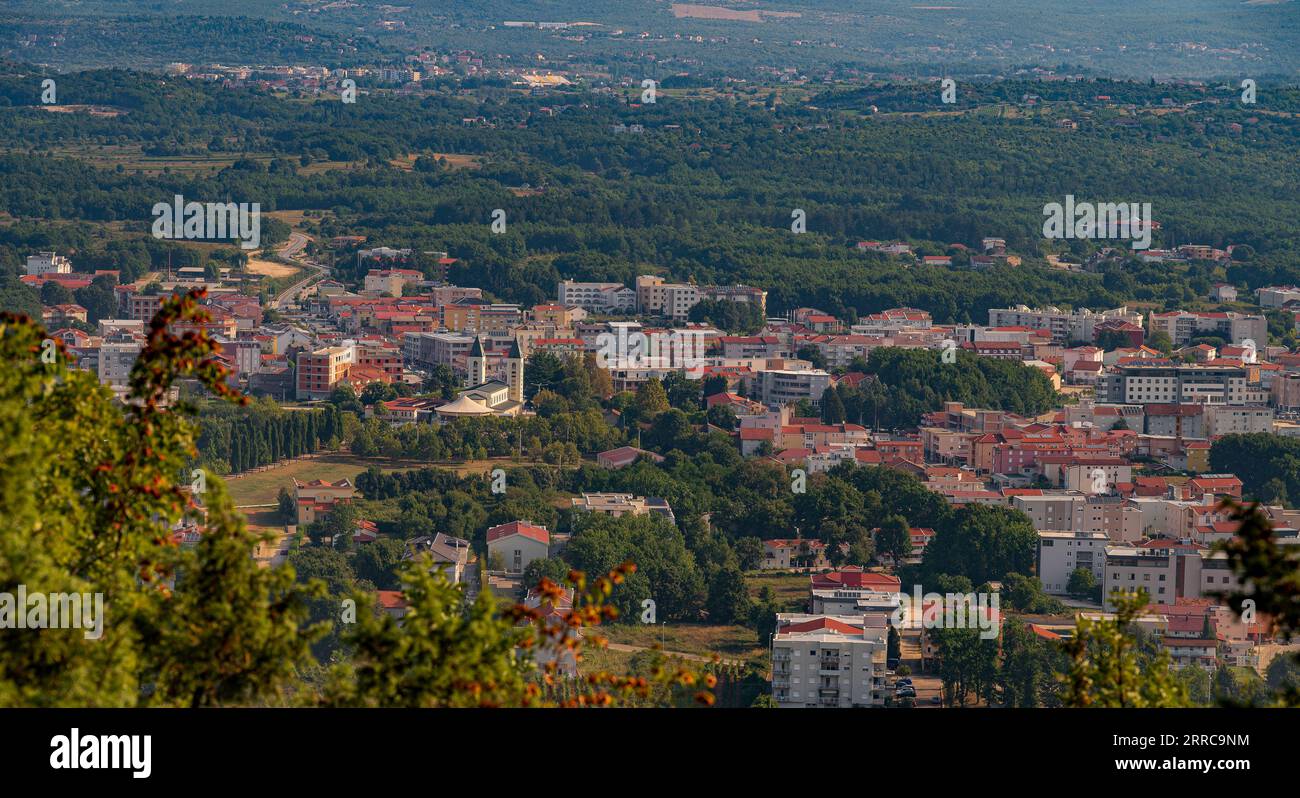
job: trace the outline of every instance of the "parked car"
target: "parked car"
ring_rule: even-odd
[[[897,685],[901,685],[912,686],[912,679],[909,677],[903,677],[897,680]]]
[[[896,696],[901,698],[904,697],[909,697],[914,698],[917,696],[915,689],[909,686],[905,686],[896,690]]]

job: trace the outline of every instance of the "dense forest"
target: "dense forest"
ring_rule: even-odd
[[[715,4],[734,15],[731,20],[687,12],[653,0],[603,0],[599,5],[572,0],[521,3],[517,0],[467,0],[394,4],[376,0],[335,3],[287,3],[270,0],[9,0],[0,28],[0,42],[21,42],[0,51],[13,57],[68,65],[133,63],[159,66],[177,60],[257,64],[282,63],[294,57],[330,64],[348,64],[365,55],[391,57],[422,51],[476,51],[492,64],[508,65],[542,57],[549,64],[591,64],[619,76],[707,77],[772,75],[784,70],[818,76],[972,74],[1011,72],[1033,63],[1078,72],[1143,78],[1152,75],[1216,76],[1268,65],[1268,74],[1294,74],[1296,17],[1284,4],[1184,0],[1174,15],[1155,5],[1099,0],[1083,5],[1066,0],[1002,0],[996,4],[919,6],[903,0],[848,5],[839,0],[787,0],[774,4]],[[570,24],[576,26],[552,30],[502,25],[506,19]]]
[[[1234,103],[1232,86],[1206,90],[1198,104],[1156,114],[1169,91],[1162,85],[1122,84],[1132,126],[1109,125],[1105,108],[1084,109],[1077,131],[1057,126],[1065,111],[1010,115],[974,111],[940,116],[871,115],[806,105],[750,105],[718,99],[667,99],[652,106],[629,106],[618,98],[576,91],[541,97],[485,88],[476,99],[441,92],[418,98],[375,93],[350,106],[327,98],[311,101],[127,72],[107,71],[59,76],[61,102],[106,104],[126,111],[113,119],[37,108],[40,72],[0,78],[0,138],[18,144],[0,157],[0,210],[18,219],[0,232],[0,269],[12,273],[36,246],[70,250],[79,269],[128,265],[128,275],[167,255],[147,234],[152,204],[175,194],[211,201],[259,202],[263,210],[310,211],[309,231],[321,237],[355,233],[386,245],[448,251],[459,260],[450,279],[528,304],[550,298],[561,278],[628,281],[647,271],[705,283],[749,283],[768,289],[770,314],[808,305],[850,317],[900,305],[928,309],[939,322],[986,320],[987,308],[1014,304],[1109,307],[1136,300],[1160,309],[1201,304],[1210,286],[1226,279],[1245,289],[1300,279],[1293,253],[1300,242],[1300,204],[1292,191],[1300,166],[1300,121],[1267,109],[1295,105],[1296,91],[1278,89],[1248,110]],[[1240,245],[1235,263],[1142,264],[1128,252],[1073,273],[1046,266],[1050,253],[1081,263],[1107,241],[1043,239],[1042,207],[1067,195],[1122,201],[1149,201],[1160,224],[1156,244]],[[861,239],[909,240],[918,254],[953,254],[954,266],[937,267],[855,250]],[[209,169],[148,169],[98,161],[107,152],[214,158]],[[1002,237],[1025,264],[972,268],[969,256],[986,236]],[[1001,84],[999,94],[1044,92],[1034,80]],[[493,235],[488,222],[497,207],[506,212],[507,232]],[[806,211],[807,233],[791,232],[792,210]],[[612,124],[644,123],[643,134],[611,133]],[[446,152],[474,158],[471,166],[449,164]],[[401,168],[395,159],[417,155],[417,168]],[[747,319],[722,319],[727,326],[752,327]],[[1120,93],[1112,81],[1090,91]]]
[[[213,403],[205,405],[197,444],[199,451],[199,465],[216,474],[235,474],[337,445],[343,433],[341,416],[331,404],[317,410],[286,410],[268,399],[255,402],[248,407],[234,408]]]

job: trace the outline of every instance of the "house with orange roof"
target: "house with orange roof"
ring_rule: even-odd
[[[329,513],[337,502],[350,502],[355,494],[355,488],[351,482],[345,478],[336,482],[326,482],[318,479],[307,482],[302,482],[294,478],[294,494],[299,525],[313,523]]]
[[[377,590],[376,594],[378,604],[381,610],[392,617],[400,620],[406,613],[409,603],[401,590]]]
[[[508,573],[522,573],[531,561],[548,557],[550,552],[551,535],[545,526],[538,525],[528,521],[518,520],[489,528],[486,533],[489,560]]]
[[[802,538],[776,539],[763,541],[764,553],[762,569],[821,568],[829,568],[830,564],[826,554],[826,544],[819,540]]]

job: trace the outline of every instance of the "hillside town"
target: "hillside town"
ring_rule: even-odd
[[[393,426],[444,425],[468,418],[527,416],[538,411],[525,393],[529,363],[540,353],[586,361],[605,371],[615,393],[682,378],[704,386],[703,407],[733,421],[721,427],[740,456],[773,462],[796,474],[821,474],[844,464],[889,468],[910,475],[949,504],[1000,506],[1025,514],[1039,537],[1033,570],[1043,592],[1079,612],[1026,616],[1033,634],[1052,641],[1070,638],[1077,618],[1107,618],[1112,592],[1143,588],[1151,601],[1137,622],[1177,666],[1242,667],[1264,674],[1274,657],[1297,647],[1261,617],[1244,624],[1222,600],[1240,586],[1216,543],[1233,539],[1240,523],[1219,502],[1244,499],[1242,479],[1213,468],[1211,446],[1224,435],[1300,436],[1300,353],[1269,344],[1265,310],[1287,310],[1300,322],[1300,287],[1272,286],[1256,291],[1258,312],[1014,307],[990,309],[985,324],[937,324],[923,309],[893,308],[851,319],[806,306],[772,317],[762,286],[678,284],[650,274],[632,283],[560,281],[553,300],[527,307],[494,301],[482,291],[446,282],[447,253],[434,253],[434,275],[413,267],[412,251],[336,240],[333,256],[362,266],[352,285],[325,274],[295,294],[265,305],[230,274],[183,269],[146,284],[113,285],[117,312],[89,324],[86,308],[66,302],[45,306],[42,318],[76,363],[121,397],[161,300],[175,292],[206,288],[207,332],[217,344],[232,388],[308,409],[343,393],[386,397],[365,405],[365,415]],[[937,608],[903,589],[895,567],[922,564],[934,530],[913,528],[905,559],[878,555],[862,565],[836,566],[825,542],[797,535],[763,541],[761,570],[808,575],[805,611],[777,614],[770,641],[772,697],[779,707],[874,707],[901,702],[939,705],[943,693],[927,621]],[[948,401],[912,429],[848,422],[837,390],[871,385],[864,366],[879,349],[936,351],[944,364],[966,356],[1009,361],[1042,374],[1059,398],[1059,405],[1033,416]],[[430,555],[452,582],[522,600],[531,595],[522,577],[532,561],[560,555],[570,537],[523,518],[486,528],[483,578],[471,542],[444,533],[407,540],[407,556]],[[315,525],[358,494],[353,482],[293,479],[294,526]],[[113,271],[73,272],[67,259],[52,251],[31,253],[22,281],[41,291],[51,283],[73,292]],[[589,491],[571,499],[575,512],[675,517],[664,498]],[[762,323],[752,334],[729,334],[691,316],[700,302],[740,304]],[[1300,513],[1277,503],[1262,506],[1281,544],[1300,545]],[[596,453],[596,464],[614,470],[664,456],[634,445]],[[351,544],[364,546],[381,537],[372,521],[356,518]],[[1224,258],[1224,251],[1183,246],[1160,257]],[[865,242],[858,247],[911,258],[907,245]],[[400,592],[380,591],[386,610],[402,617]],[[984,239],[988,258],[1010,259],[1001,239]],[[436,372],[452,376],[449,392],[424,390]],[[1215,299],[1237,302],[1233,286],[1216,285]],[[284,543],[263,562],[277,565],[289,552]],[[986,613],[995,630],[1003,620],[995,606]]]

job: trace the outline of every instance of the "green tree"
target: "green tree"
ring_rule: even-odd
[[[732,565],[720,569],[714,576],[709,587],[707,606],[710,623],[731,624],[748,619],[753,610],[743,575],[738,567]]]
[[[1076,598],[1091,598],[1096,591],[1097,581],[1091,569],[1081,567],[1073,570],[1069,577],[1067,585],[1067,593]]]
[[[296,502],[292,494],[290,494],[286,488],[282,486],[277,496],[277,504],[281,519],[286,524],[296,524],[297,520],[297,511]]]
[[[310,660],[309,643],[321,632],[306,625],[311,589],[295,586],[292,569],[259,569],[252,556],[259,538],[248,532],[216,477],[208,475],[204,494],[192,496],[186,491],[197,428],[188,413],[165,402],[177,378],[193,377],[219,397],[242,401],[228,386],[212,342],[205,333],[179,337],[168,329],[173,322],[202,323],[208,319],[196,293],[164,301],[129,378],[131,403],[123,408],[88,372],[70,371],[61,351],[51,364],[40,359],[45,332],[29,320],[0,315],[0,503],[6,522],[0,533],[0,587],[8,591],[23,583],[33,592],[102,593],[106,611],[98,639],[87,639],[83,629],[46,629],[40,634],[0,627],[0,706],[209,706],[218,704],[279,702]],[[203,523],[199,545],[192,548],[174,546],[171,528],[184,519]]]
[[[910,529],[905,518],[895,514],[885,518],[876,534],[875,548],[881,553],[889,555],[896,564],[911,555],[912,547]]]
[[[352,561],[352,566],[357,578],[368,581],[380,589],[396,589],[400,587],[398,573],[406,547],[403,541],[390,538],[378,538],[373,542],[360,546]]]
[[[638,419],[649,421],[659,414],[670,409],[670,405],[665,389],[659,380],[652,378],[646,381],[638,388],[634,405]]]
[[[1148,597],[1145,591],[1129,594],[1115,591],[1110,598],[1115,607],[1113,619],[1089,619],[1080,615],[1075,633],[1066,646],[1071,659],[1063,704],[1072,707],[1115,707],[1132,708],[1185,706],[1190,702],[1187,690],[1170,671],[1168,653],[1162,650],[1154,658],[1143,656],[1131,627],[1134,621],[1147,605]]]

